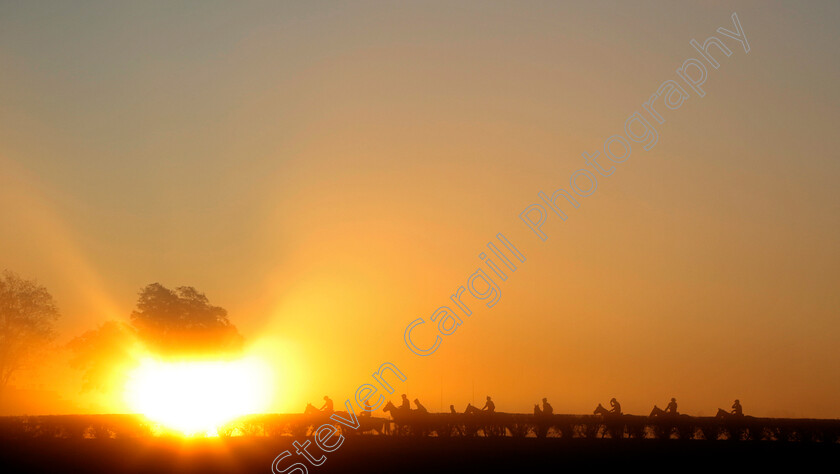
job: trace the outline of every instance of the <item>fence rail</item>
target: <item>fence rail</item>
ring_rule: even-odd
[[[840,420],[816,419],[794,419],[742,417],[735,419],[724,419],[682,415],[669,417],[573,415],[562,414],[546,416],[504,413],[482,414],[432,414],[411,414],[393,419],[374,417],[359,417],[361,428],[352,431],[323,414],[266,414],[241,417],[218,429],[218,436],[307,436],[324,423],[334,424],[345,436],[458,437],[494,437],[605,438],[739,440],[840,443]],[[167,431],[139,415],[57,415],[40,416],[0,417],[0,439],[57,438],[131,438],[155,436]]]

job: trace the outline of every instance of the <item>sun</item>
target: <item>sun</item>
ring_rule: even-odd
[[[165,427],[189,436],[216,436],[219,427],[239,416],[264,412],[270,402],[270,372],[261,360],[252,357],[229,361],[193,361],[173,362],[161,361],[149,358],[142,360],[139,366],[129,374],[125,395],[126,401],[132,410]]]

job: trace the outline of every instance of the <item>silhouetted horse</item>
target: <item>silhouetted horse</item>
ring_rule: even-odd
[[[449,436],[451,433],[451,421],[447,418],[453,416],[450,414],[430,413],[420,404],[415,401],[418,405],[418,409],[414,410],[395,406],[390,400],[382,410],[390,414],[396,429],[396,434],[401,435],[425,436],[433,432],[437,433],[440,436]]]
[[[346,420],[351,418],[349,414],[345,411],[341,411],[327,412],[320,410],[310,403],[308,403],[304,411],[304,418],[300,427],[303,431],[304,435],[308,434],[310,430],[315,428],[325,423],[332,424],[336,426],[342,434],[348,434],[354,431],[330,418],[334,414]]]
[[[603,406],[600,402],[592,414],[606,416],[611,415],[610,411],[604,407]]]
[[[714,417],[721,420],[742,419],[747,418],[743,415],[734,414],[728,411],[719,408],[718,412]]]
[[[754,421],[756,419],[751,416],[746,416],[741,413],[733,413],[719,408],[715,418],[721,421],[725,422],[722,428],[728,435],[729,439],[745,439],[748,437],[757,440],[762,439],[764,428],[760,426],[747,426],[746,420]]]
[[[464,412],[466,414],[470,415],[477,414],[481,414],[482,410],[468,403],[467,407]]]
[[[470,417],[470,421],[465,424],[467,436],[475,435],[480,428],[488,436],[496,436],[504,432],[504,426],[496,424],[498,419],[495,412],[484,411],[469,403],[466,408],[464,414]]]
[[[591,434],[595,436],[599,430],[602,438],[609,433],[612,438],[623,437],[624,429],[624,425],[621,414],[613,413],[609,410],[599,403],[595,410],[593,412],[594,415],[599,415],[605,419],[602,425],[604,430],[600,429],[597,424],[591,425],[590,429],[594,430]]]
[[[383,407],[383,411],[389,413],[392,419],[396,429],[396,434],[401,434],[404,430],[403,428],[411,429],[408,425],[409,421],[410,411],[396,406],[389,400],[388,403]]]
[[[538,404],[534,404],[534,416],[535,420],[534,427],[534,434],[539,438],[545,438],[547,435],[549,424],[550,423],[549,419],[545,414],[540,408]]]
[[[656,417],[665,416],[669,414],[664,410],[661,409],[657,406],[655,405],[650,413],[649,417],[653,418]]]
[[[383,407],[383,411],[389,413],[395,419],[404,417],[410,413],[410,410],[406,410],[396,406],[389,400],[386,405]]]
[[[368,416],[358,418],[360,425],[358,432],[361,433],[372,431],[382,435],[390,434],[390,420],[383,418]]]

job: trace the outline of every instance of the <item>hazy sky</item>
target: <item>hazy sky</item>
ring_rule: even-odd
[[[409,380],[396,389],[436,410],[493,396],[499,411],[528,411],[545,395],[559,413],[584,413],[616,396],[627,413],[644,413],[676,396],[683,412],[709,414],[739,398],[750,415],[840,417],[840,290],[840,202],[837,122],[840,109],[840,4],[833,2],[343,2],[1,2],[0,20],[0,265],[45,284],[59,301],[61,343],[109,319],[127,319],[141,287],[149,283],[195,286],[224,308],[246,337],[271,349],[281,377],[276,410],[296,410],[326,394],[343,401],[385,360],[402,368]],[[563,221],[549,214],[543,243],[517,218],[525,207],[568,183],[569,177],[610,136],[695,52],[688,43],[732,28],[730,13],[737,12],[752,50],[718,34],[734,53],[709,74],[703,99],[694,94],[659,126],[659,143],[650,151],[637,150]],[[528,257],[501,287],[501,298],[494,308],[477,309],[433,356],[418,358],[403,346],[403,330],[412,319],[430,316],[482,264],[477,254],[501,231]]]

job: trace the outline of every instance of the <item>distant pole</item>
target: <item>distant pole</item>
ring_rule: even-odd
[[[472,403],[474,406],[475,402],[475,395],[474,382],[474,378],[472,381]]]

